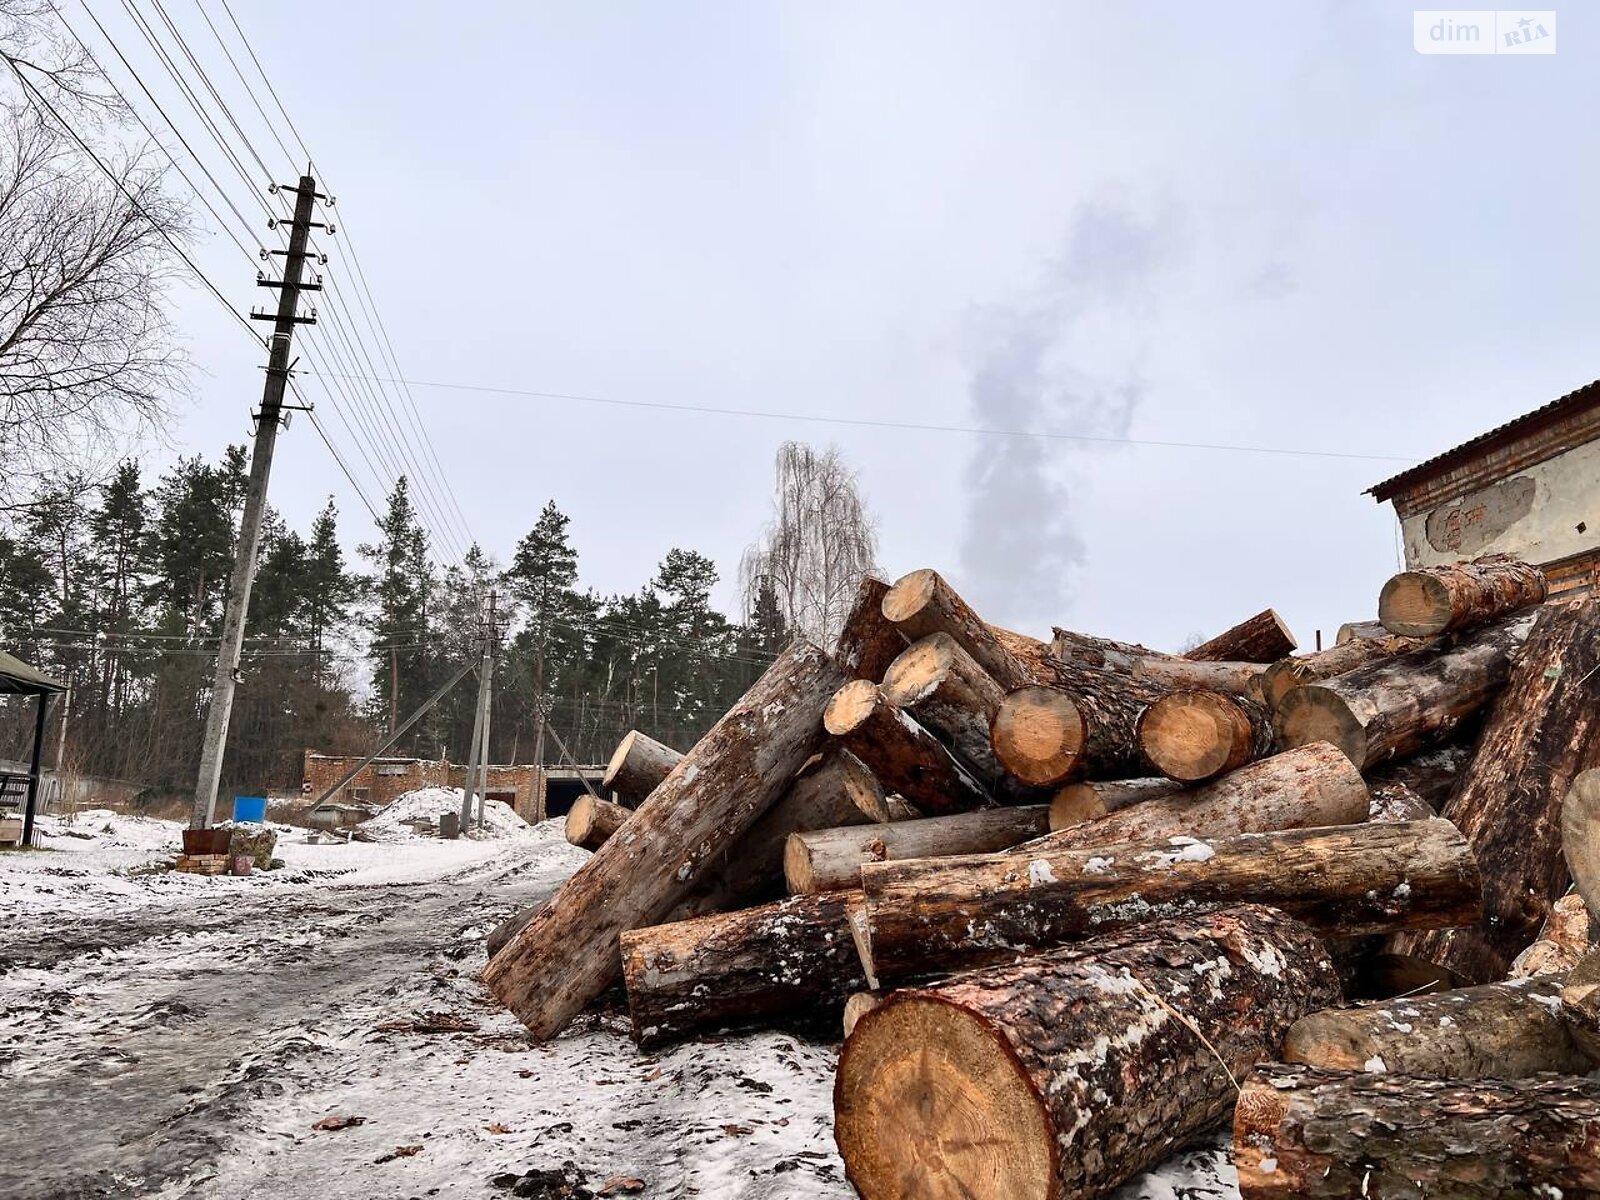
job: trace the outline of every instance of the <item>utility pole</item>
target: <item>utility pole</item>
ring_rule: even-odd
[[[315,314],[304,317],[297,315],[300,292],[321,289],[320,281],[302,282],[310,230],[315,226],[333,228],[312,220],[316,200],[327,198],[315,190],[315,180],[308,174],[301,176],[297,187],[280,188],[297,196],[281,283],[261,276],[259,285],[280,288],[276,314],[251,312],[252,319],[274,320],[262,401],[257,418],[248,484],[230,584],[190,824],[195,829],[207,828],[213,820],[243,642],[246,617],[260,545],[269,476],[288,378],[294,325],[315,323]]]
[[[464,833],[471,825],[473,814],[473,797],[480,763],[486,761],[487,755],[486,735],[493,663],[492,652],[494,635],[495,591],[490,589],[482,627],[482,643],[479,673],[479,688],[468,762],[464,779],[463,798],[460,816],[461,829]]]

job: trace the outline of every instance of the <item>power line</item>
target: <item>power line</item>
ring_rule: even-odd
[[[639,409],[709,415],[806,422],[854,427],[1134,446],[1376,461],[1416,462],[1416,457],[1366,454],[1298,448],[1209,443],[1082,434],[1057,431],[964,426],[751,409],[616,398],[505,387],[424,380],[391,379],[386,382],[450,390],[569,401]]]
[[[226,0],[222,0],[223,7],[246,49],[251,59],[279,110],[307,160],[311,160],[312,156],[272,85],[261,64]]]

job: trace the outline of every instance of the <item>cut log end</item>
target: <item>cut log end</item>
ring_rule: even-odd
[[[1452,599],[1448,588],[1437,576],[1424,572],[1405,572],[1391,578],[1382,589],[1379,602],[1380,623],[1390,632],[1398,635],[1424,637],[1438,635],[1449,626],[1453,613]]]
[[[948,675],[960,646],[949,634],[935,633],[916,642],[896,658],[886,673],[883,683],[883,692],[891,702],[901,707],[911,706],[924,698]]]
[[[903,1197],[1005,1196],[1010,1200],[1043,1199],[1053,1193],[1055,1148],[1044,1104],[1005,1041],[975,1014],[926,995],[895,997],[862,1016],[843,1050],[836,1086],[836,1135],[851,1181],[865,1200],[899,1200]]]
[[[1071,774],[1082,756],[1088,733],[1086,719],[1069,695],[1051,689],[1031,687],[1009,693],[1001,705],[992,727],[992,741],[996,757],[1009,773],[1026,785],[1041,787],[1061,782]]]
[[[894,583],[884,595],[881,607],[884,618],[894,624],[900,624],[909,620],[926,607],[936,592],[939,577],[932,568],[923,568],[907,574]]]
[[[610,789],[618,774],[622,771],[632,752],[635,741],[642,736],[638,731],[629,731],[619,743],[609,761],[602,777],[602,787]]]
[[[1210,692],[1175,693],[1157,701],[1144,713],[1139,726],[1140,744],[1150,764],[1167,777],[1184,782],[1201,782],[1250,761],[1253,738],[1252,726],[1238,704],[1223,695]]]
[[[862,678],[848,683],[835,694],[824,711],[824,727],[831,736],[845,736],[860,726],[882,701],[882,695],[876,683]]]
[[[1587,770],[1576,777],[1563,800],[1561,816],[1562,826],[1562,846],[1566,862],[1573,884],[1592,912],[1600,912],[1600,770]]]
[[[1365,729],[1342,697],[1324,686],[1313,684],[1296,688],[1284,695],[1278,707],[1276,717],[1280,745],[1285,749],[1321,742],[1334,745],[1359,768],[1367,765],[1368,741]]]
[[[607,813],[603,813],[592,797],[585,795],[575,800],[566,817],[564,828],[566,840],[573,845],[592,850],[598,848],[615,830],[616,824]]]

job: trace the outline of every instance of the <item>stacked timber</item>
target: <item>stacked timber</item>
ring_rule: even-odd
[[[1586,1074],[1600,1057],[1600,602],[1549,604],[1537,569],[1499,557],[1397,575],[1378,595],[1378,620],[1350,623],[1332,648],[1299,655],[1285,623],[1269,608],[1183,655],[1058,628],[1047,642],[991,624],[936,570],[862,582],[834,651],[792,646],[698,745],[675,751],[635,731],[616,749],[600,794],[581,799],[567,819],[568,839],[593,855],[548,902],[497,930],[484,982],[543,1039],[620,980],[641,1047],[750,1026],[845,1033],[835,1092],[836,1137],[848,1177],[863,1197],[1103,1197],[1201,1134],[1232,1122],[1243,1196],[1600,1194],[1600,1089]]]

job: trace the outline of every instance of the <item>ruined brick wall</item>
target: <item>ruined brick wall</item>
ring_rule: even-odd
[[[436,761],[418,760],[380,759],[364,768],[329,801],[336,803],[364,803],[385,806],[404,793],[423,787],[446,785],[444,765]],[[310,795],[319,796],[360,760],[355,756],[324,756],[309,750],[304,755],[303,777]]]

